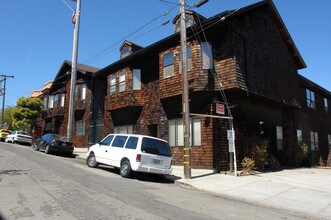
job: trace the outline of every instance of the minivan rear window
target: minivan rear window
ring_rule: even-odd
[[[167,142],[154,139],[145,137],[142,140],[141,151],[147,153],[159,155],[171,157],[171,151],[169,146]]]

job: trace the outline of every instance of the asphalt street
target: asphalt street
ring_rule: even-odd
[[[35,152],[28,146],[0,143],[0,219],[137,219],[272,219],[312,219],[313,217],[294,212],[257,205],[231,199],[176,184],[172,181],[149,175],[137,175],[129,179],[122,178],[115,169],[108,167],[93,169],[86,166],[83,160],[75,158],[65,157],[58,155],[47,155],[41,152]]]

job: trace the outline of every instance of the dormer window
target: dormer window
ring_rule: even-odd
[[[130,55],[130,49],[127,45],[125,48],[124,46],[121,52],[121,58],[128,57],[126,56]]]
[[[138,51],[143,48],[144,47],[142,47],[138,45],[128,41],[124,41],[124,42],[120,48],[120,57],[121,59],[126,57]]]

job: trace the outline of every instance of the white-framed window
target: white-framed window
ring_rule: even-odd
[[[174,75],[174,52],[172,51],[169,52],[163,55],[163,77],[166,78],[170,77]]]
[[[110,77],[109,79],[110,83],[110,95],[112,95],[116,93],[116,75],[115,74],[111,76]]]
[[[86,91],[87,85],[85,84],[81,84],[81,100],[85,100],[86,98]]]
[[[44,108],[47,108],[48,106],[48,98],[46,95],[43,99],[43,104]]]
[[[64,107],[65,103],[65,93],[62,93],[60,96],[60,107]]]
[[[328,111],[328,99],[326,98],[324,98],[324,107],[326,114]]]
[[[214,64],[213,64],[212,47],[210,43],[208,42],[201,42],[201,53],[202,65],[202,69],[213,69]]]
[[[296,130],[297,138],[297,143],[299,147],[301,145],[303,141],[302,136],[302,130]]]
[[[277,149],[278,151],[282,151],[283,149],[283,128],[280,126],[276,126],[276,130],[277,144]]]
[[[52,95],[51,94],[48,98],[48,108],[52,109],[54,105],[54,96]]]
[[[132,72],[132,86],[133,90],[141,90],[141,69],[133,69]]]
[[[125,134],[132,134],[133,130],[133,125],[126,125],[122,126],[115,126],[114,129],[114,133]]]
[[[311,146],[311,150],[315,150],[318,149],[319,145],[318,134],[319,133],[311,131],[310,134]]]
[[[191,46],[189,45],[187,45],[187,71],[191,71],[192,69],[192,65],[191,50]],[[182,72],[182,61],[181,48],[178,49],[179,66],[179,74],[183,73]]]
[[[84,126],[85,128],[84,123],[85,125],[84,120],[77,120],[76,123],[76,132],[77,136],[83,136],[85,132],[84,131]]]
[[[119,92],[121,92],[125,91],[125,87],[126,83],[125,80],[126,76],[125,74],[127,73],[123,72],[120,72],[119,75]]]
[[[306,96],[307,106],[311,108],[315,108],[315,97],[314,92],[308,89],[306,89]]]
[[[184,146],[184,128],[182,119],[172,119],[174,120],[169,120],[169,145],[172,146]],[[199,118],[195,118],[190,120],[190,142],[192,146],[201,146],[201,121]]]

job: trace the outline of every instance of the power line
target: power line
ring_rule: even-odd
[[[89,64],[95,61],[108,54],[115,49],[113,49],[113,48],[120,43],[121,43],[128,38],[144,28],[158,19],[164,16],[167,16],[171,11],[177,7],[177,6],[178,5],[174,6],[160,15],[154,18],[150,21],[145,24],[129,34],[107,47],[102,50],[89,58],[83,61],[82,63],[87,64]],[[138,36],[142,36],[144,34],[142,34]],[[149,33],[148,32],[144,32],[147,33]],[[156,29],[155,27],[154,29]],[[150,32],[152,31],[148,31]]]

